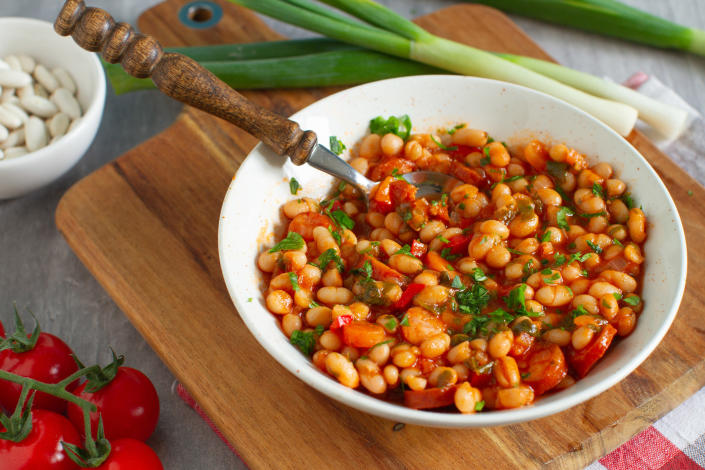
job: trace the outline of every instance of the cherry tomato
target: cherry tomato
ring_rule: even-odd
[[[40,333],[35,347],[29,351],[17,353],[10,350],[0,351],[0,369],[18,375],[47,383],[58,383],[79,369],[71,356],[73,352],[62,340],[53,335],[46,333]],[[8,411],[14,410],[21,392],[21,385],[0,380],[0,404]],[[66,401],[38,391],[34,399],[33,408],[54,411],[61,414],[66,410]],[[76,381],[66,389],[70,391],[76,386]]]
[[[102,416],[106,438],[111,441],[115,439],[130,438],[145,441],[151,436],[156,427],[160,410],[158,395],[152,383],[146,375],[135,369],[127,367],[119,367],[113,380],[92,394],[85,390],[87,383],[83,383],[74,390],[75,395],[96,405],[98,412],[91,414],[91,423],[94,436],[98,428],[99,412]],[[71,402],[68,407],[68,417],[77,429],[84,430],[82,409]]]
[[[77,465],[71,460],[63,450],[62,441],[76,445],[80,444],[79,434],[68,419],[51,411],[35,410],[32,413],[32,429],[27,437],[22,441],[18,443],[0,439],[0,469],[5,470],[71,470],[78,469]]]
[[[111,442],[111,453],[105,462],[95,469],[100,470],[163,470],[163,466],[160,460],[156,454],[152,449],[142,442],[134,439],[125,438],[116,440]]]

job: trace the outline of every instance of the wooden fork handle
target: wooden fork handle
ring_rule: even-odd
[[[280,155],[288,155],[295,164],[300,165],[306,161],[318,141],[313,131],[304,132],[296,123],[248,100],[195,61],[180,54],[164,52],[158,41],[147,35],[136,33],[130,25],[123,23],[116,23],[112,16],[102,9],[86,7],[83,0],[66,0],[54,24],[55,31],[64,36],[71,35],[77,44],[90,51],[101,52],[106,61],[113,63],[119,62],[127,73],[138,78],[151,77],[158,89],[172,98],[229,121],[261,140]]]

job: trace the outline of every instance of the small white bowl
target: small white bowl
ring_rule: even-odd
[[[266,351],[298,378],[330,397],[360,410],[397,421],[437,427],[473,427],[503,425],[537,419],[565,410],[601,393],[627,376],[653,351],[666,333],[675,316],[683,294],[686,275],[686,250],[684,234],[677,210],[666,188],[650,165],[628,142],[596,119],[566,103],[539,92],[503,82],[461,76],[420,76],[381,81],[345,90],[313,104],[292,116],[303,128],[316,130],[320,142],[327,143],[330,135],[337,135],[349,148],[366,134],[370,118],[408,113],[416,131],[427,131],[468,121],[472,127],[487,130],[495,139],[516,145],[533,138],[569,144],[588,156],[591,162],[608,161],[646,212],[649,223],[642,294],[645,306],[634,332],[614,346],[587,376],[568,389],[540,398],[534,405],[523,408],[466,415],[415,410],[381,400],[345,387],[322,373],[287,340],[274,317],[264,306],[261,288],[263,278],[256,265],[256,258],[263,245],[272,246],[275,231],[281,237],[284,227],[279,207],[291,197],[287,177],[295,176],[304,189],[300,196],[320,197],[330,190],[333,179],[307,166],[295,167],[260,144],[251,153],[241,166],[225,197],[219,228],[219,248],[222,271],[231,297],[242,319]]]
[[[0,19],[0,58],[10,54],[28,54],[50,69],[60,66],[68,70],[76,82],[78,91],[77,97],[83,111],[80,121],[72,130],[52,144],[29,154],[12,159],[0,160],[0,199],[6,199],[20,196],[50,183],[65,173],[83,156],[95,137],[102,118],[106,93],[105,77],[100,61],[96,55],[80,48],[70,37],[61,37],[54,31],[52,23],[35,19],[6,17]]]

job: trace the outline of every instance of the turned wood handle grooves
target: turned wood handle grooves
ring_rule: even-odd
[[[150,36],[137,33],[129,24],[115,22],[111,15],[102,9],[86,7],[83,0],[66,0],[54,24],[55,31],[63,36],[71,35],[77,44],[90,51],[101,52],[105,60],[111,63],[120,63],[127,73],[138,78],[151,77],[158,89],[172,98],[227,120],[261,140],[280,155],[288,155],[295,164],[300,165],[306,161],[318,141],[313,131],[302,131],[298,124],[248,100],[195,61],[180,54],[164,52],[159,42]]]

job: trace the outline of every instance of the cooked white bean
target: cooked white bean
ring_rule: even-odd
[[[17,56],[13,55],[9,55],[4,58],[4,59],[7,64],[11,70],[21,71],[21,64]]]
[[[22,107],[26,110],[35,115],[43,118],[47,118],[51,117],[58,112],[58,108],[52,101],[37,95],[26,96],[20,100]]]
[[[76,85],[73,79],[67,70],[57,67],[52,70],[52,73],[56,78],[59,82],[61,87],[65,88],[73,94],[75,94],[77,90]]]
[[[59,137],[65,135],[69,127],[71,120],[69,116],[65,113],[59,112],[46,122],[51,136],[54,137]]]
[[[59,82],[54,76],[47,68],[40,64],[39,63],[34,70],[33,76],[48,92],[53,93],[59,86]]]
[[[30,116],[22,109],[22,108],[13,103],[9,102],[3,105],[5,109],[12,113],[19,118],[24,124]]]
[[[0,124],[0,143],[4,142],[9,136],[9,132],[7,128]]]
[[[17,88],[23,87],[30,84],[32,81],[32,77],[28,74],[19,70],[8,69],[0,70],[0,86],[6,87]]]
[[[25,136],[24,127],[13,131],[9,133],[9,135],[5,141],[0,141],[0,149],[8,149],[10,148],[24,145],[25,141]]]
[[[48,132],[44,121],[33,115],[27,122],[25,126],[25,136],[27,149],[32,152],[46,146],[48,142]]]
[[[76,119],[81,116],[81,109],[79,103],[68,89],[64,88],[57,88],[51,96],[51,100],[60,110],[68,115],[73,119]]]

